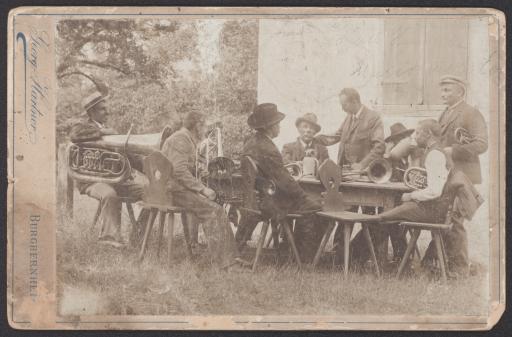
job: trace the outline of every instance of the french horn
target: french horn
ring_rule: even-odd
[[[408,187],[416,190],[423,189],[427,187],[427,172],[424,168],[418,167],[411,167],[405,170],[403,180],[404,184]]]
[[[284,165],[284,166],[295,180],[299,180],[303,175],[303,163],[300,161],[295,161],[297,162],[292,162]]]
[[[460,127],[459,127],[455,129],[454,134],[456,140],[458,144],[464,145],[472,142],[477,138],[471,134],[467,129]]]

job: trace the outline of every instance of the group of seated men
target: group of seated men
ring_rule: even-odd
[[[314,155],[320,163],[329,158],[327,147],[339,143],[337,163],[340,167],[350,166],[352,170],[364,170],[374,159],[381,158],[404,138],[414,138],[418,150],[408,156],[394,161],[394,165],[403,169],[410,165],[422,167],[427,171],[428,183],[426,188],[403,194],[401,206],[385,211],[362,205],[363,214],[373,214],[377,211],[383,221],[400,220],[423,222],[443,222],[454,192],[448,181],[453,171],[464,172],[470,185],[481,183],[479,155],[487,150],[487,126],[480,112],[465,102],[466,86],[463,80],[453,76],[445,76],[440,81],[441,100],[448,106],[438,119],[427,119],[418,123],[416,130],[407,130],[400,122],[392,126],[390,136],[385,139],[383,123],[380,114],[363,105],[358,92],[351,88],[342,89],[339,94],[341,109],[348,114],[334,136],[315,135],[321,130],[315,114],[309,113],[297,119],[296,125],[300,135],[296,141],[285,145],[281,153],[273,141],[280,133],[280,122],[286,117],[273,103],[258,104],[248,118],[248,125],[255,131],[244,144],[242,155],[249,156],[257,162],[260,173],[275,183],[277,192],[260,203],[261,214],[265,214],[278,222],[289,213],[299,212],[306,215],[296,222],[294,235],[301,259],[306,263],[311,261],[319,245],[325,224],[315,213],[322,208],[320,202],[309,197],[285,167],[286,163],[304,160],[304,156]],[[258,223],[262,220],[260,215],[244,214],[235,236],[231,230],[227,217],[221,206],[214,202],[216,193],[194,177],[196,148],[205,124],[205,116],[195,110],[185,113],[182,127],[165,141],[162,151],[174,166],[174,177],[169,183],[168,189],[177,205],[186,208],[203,227],[212,261],[220,268],[228,268],[243,263],[240,253]],[[78,187],[82,193],[103,201],[100,219],[104,224],[99,240],[114,245],[120,242],[120,204],[116,195],[127,195],[141,199],[142,186],[128,182],[119,187],[101,183],[81,183]],[[467,236],[464,226],[464,217],[473,214],[462,201],[454,208],[452,219],[453,229],[444,235],[450,271],[464,273],[469,265]],[[70,141],[77,142],[94,139],[115,132],[105,126],[108,113],[105,97],[97,93],[85,99],[84,106],[88,118],[72,127]],[[400,259],[404,254],[406,243],[405,235],[396,225],[372,226],[371,233],[378,255],[387,257],[387,237],[391,237],[395,258]],[[351,244],[354,260],[366,261],[368,254],[362,235],[358,233]],[[340,224],[334,238],[336,255],[342,259],[343,252],[342,227],[349,224]],[[465,128],[472,136],[468,142],[460,144],[454,135],[457,128]],[[357,212],[360,206],[353,206],[349,211]],[[432,254],[426,254],[424,259],[433,258]]]

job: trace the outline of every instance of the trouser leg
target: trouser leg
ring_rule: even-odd
[[[452,218],[452,229],[443,233],[443,239],[445,246],[448,259],[448,263],[450,271],[464,273],[466,272],[469,265],[468,252],[468,244],[467,233],[464,227],[464,220],[462,216],[456,212],[454,212]]]
[[[407,245],[406,235],[406,231],[402,227],[397,224],[399,223],[388,224],[387,226],[393,250],[393,259],[399,259],[403,258]]]
[[[296,212],[304,215],[303,217],[296,220],[294,235],[294,239],[302,262],[309,263],[313,261],[314,256],[322,238],[323,231],[327,225],[326,221],[317,216],[313,213],[321,209],[321,205],[313,199],[307,198],[297,201],[293,206],[292,204],[288,213],[294,213]]]
[[[189,191],[178,191],[173,193],[173,201],[177,206],[185,208],[189,213],[193,214],[198,221],[202,224],[204,233],[208,243],[208,248],[210,256],[211,262],[220,268],[228,266],[234,262],[234,258],[238,255],[232,230],[228,222],[227,216],[221,206],[201,196],[197,193]]]
[[[261,217],[258,215],[243,211],[241,219],[239,225],[238,225],[235,237],[236,242],[239,249],[243,248],[246,244],[246,242],[250,240],[255,229],[258,224],[261,220]]]
[[[108,239],[121,241],[120,225],[121,217],[121,205],[116,191],[113,186],[105,183],[94,183],[86,188],[85,193],[89,196],[100,201],[101,203],[101,212],[98,220],[101,230],[99,237],[101,239]]]

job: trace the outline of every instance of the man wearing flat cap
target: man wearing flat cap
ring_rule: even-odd
[[[328,151],[325,145],[320,144],[314,137],[321,129],[321,127],[317,122],[317,116],[313,113],[307,113],[297,119],[295,124],[299,133],[299,136],[295,142],[288,143],[283,146],[282,154],[285,165],[286,164],[303,160],[306,155],[315,157],[320,165],[323,161],[329,158]]]
[[[268,215],[279,224],[289,213],[300,213],[305,215],[303,219],[298,220],[295,227],[296,244],[302,261],[307,263],[311,261],[321,239],[322,228],[314,223],[316,219],[314,212],[321,210],[321,205],[310,199],[284,166],[283,158],[273,141],[280,133],[280,122],[286,116],[278,110],[276,105],[271,103],[264,103],[255,107],[253,112],[248,118],[248,125],[256,131],[244,145],[242,155],[247,156],[254,160],[262,176],[273,181],[276,186],[276,191],[272,198],[260,206],[262,213]],[[253,216],[246,214],[237,234],[237,240],[242,246],[249,239],[257,223],[262,220],[260,216]]]
[[[77,188],[81,194],[85,194],[101,202],[101,211],[98,221],[102,230],[99,236],[99,242],[107,244],[116,247],[120,247],[124,244],[121,235],[121,203],[118,196],[129,197],[138,200],[142,199],[143,193],[143,185],[135,182],[131,179],[122,183],[114,185],[105,183],[76,182]],[[96,140],[105,135],[118,134],[115,130],[106,126],[109,113],[107,103],[107,97],[98,92],[95,92],[84,98],[82,104],[85,111],[83,115],[88,116],[71,127],[69,136],[72,142],[77,143]]]
[[[441,145],[447,154],[451,155],[455,168],[460,170],[475,184],[481,184],[481,170],[479,156],[487,150],[488,144],[487,125],[480,111],[466,103],[464,99],[466,92],[466,83],[459,77],[449,75],[440,78],[441,99],[447,106],[439,118],[439,123],[441,127]],[[450,268],[455,271],[467,269],[469,264],[467,234],[463,225],[463,218],[455,206],[452,231],[446,233],[445,242]],[[459,127],[466,130],[470,136],[464,144],[459,143],[456,137],[456,131]]]

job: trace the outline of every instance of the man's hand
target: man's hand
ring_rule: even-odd
[[[452,156],[453,151],[452,147],[447,147],[443,149],[446,155],[451,158]]]
[[[336,135],[318,135],[314,137],[315,141],[322,145],[327,146],[333,145],[339,142],[341,137]]]
[[[101,134],[104,135],[117,135],[118,133],[117,131],[111,128],[104,128],[100,129]]]
[[[411,194],[412,193],[403,193],[402,196],[401,200],[404,202],[412,201],[413,200]]]
[[[208,198],[210,200],[214,201],[216,197],[216,192],[213,190],[207,187],[206,187],[201,190],[201,194]]]
[[[362,167],[360,163],[355,163],[351,165],[351,169],[354,171],[358,172],[362,170]]]

